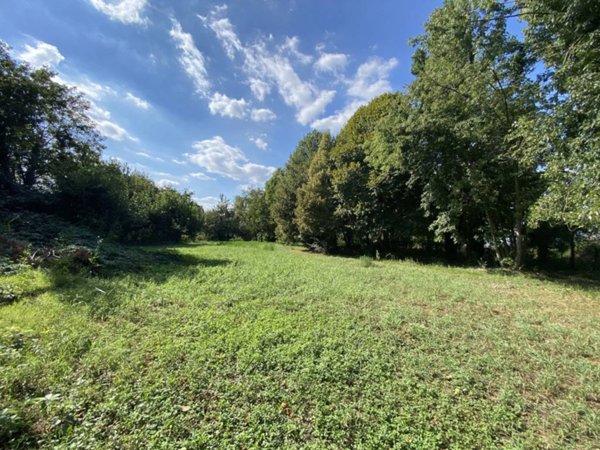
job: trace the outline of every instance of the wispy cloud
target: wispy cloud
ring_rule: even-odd
[[[260,149],[264,151],[266,151],[268,148],[268,144],[263,138],[259,137],[251,137],[250,140],[253,143]]]
[[[229,19],[223,15],[227,8],[220,7],[212,10],[207,17],[199,16],[203,23],[215,33],[229,58],[233,60],[238,54],[243,62],[243,69],[248,78],[248,82],[254,95],[257,99],[262,100],[270,93],[271,87],[275,87],[285,103],[296,110],[296,118],[299,123],[306,125],[321,114],[337,93],[333,90],[322,90],[310,82],[302,79],[295,70],[290,58],[305,63],[312,61],[312,57],[305,55],[298,50],[299,38],[289,38],[275,51],[270,50],[267,42],[263,39],[249,45],[244,44],[237,35]]]
[[[147,24],[149,20],[142,15],[147,5],[147,0],[90,0],[91,4],[99,11],[108,16],[111,20],[118,21],[125,24]]]
[[[138,156],[158,162],[164,162],[164,159],[162,158],[151,155],[145,152],[136,152],[135,154]]]
[[[208,181],[215,180],[215,178],[211,177],[206,174],[202,172],[196,172],[194,173],[190,173],[189,176],[196,179],[203,181]]]
[[[120,141],[129,140],[134,142],[138,142],[139,140],[133,136],[122,127],[114,122],[104,119],[99,120],[95,120],[96,126],[99,133],[107,138],[111,139],[115,141]]]
[[[126,97],[125,95],[126,100],[127,100],[138,108],[140,109],[147,110],[150,108],[150,103],[145,100],[141,99],[141,98],[136,96],[130,92],[127,92]]]
[[[178,187],[181,184],[177,181],[168,179],[161,179],[155,182],[159,187],[163,187],[163,188],[167,187],[174,188]]]
[[[196,46],[193,39],[192,35],[183,31],[180,23],[176,20],[172,18],[172,26],[170,34],[180,52],[179,61],[185,72],[194,84],[197,93],[204,96],[208,96],[209,91],[211,84],[208,78],[208,73],[206,69],[204,56]]]
[[[213,196],[206,196],[204,197],[193,197],[194,201],[205,209],[210,210],[214,208],[220,200],[219,197]]]

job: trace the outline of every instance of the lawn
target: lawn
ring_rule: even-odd
[[[260,448],[403,448],[599,449],[600,435],[600,285],[571,279],[551,280],[533,276],[396,261],[383,261],[321,256],[274,244],[233,242],[226,244],[196,244],[169,249],[178,254],[155,264],[133,264],[99,277],[29,269],[0,277],[5,299],[16,298],[0,308],[0,447],[19,448]]]

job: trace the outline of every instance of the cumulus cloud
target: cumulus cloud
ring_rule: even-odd
[[[253,109],[251,112],[251,120],[255,122],[263,122],[273,120],[277,117],[275,113],[268,109],[264,108],[259,108],[261,109]]]
[[[150,108],[150,104],[147,101],[140,98],[129,92],[128,91],[125,97],[126,99],[127,100],[138,108],[140,109],[147,110]]]
[[[197,92],[203,96],[207,96],[211,84],[208,78],[208,74],[206,69],[204,56],[195,45],[191,34],[184,32],[179,22],[173,19],[172,27],[170,31],[171,38],[175,41],[176,45],[180,52],[179,61],[184,70],[188,76],[193,82]]]
[[[392,58],[386,61],[380,58],[375,57],[362,64],[358,69],[354,78],[348,82],[348,94],[354,97],[360,98],[365,100],[369,100],[384,93],[392,90],[391,86],[388,79],[390,72],[397,66],[398,62],[397,58]]]
[[[25,45],[25,50],[18,55],[21,60],[25,61],[34,67],[42,67],[44,66],[54,68],[60,64],[65,59],[56,46],[41,41],[37,41],[35,46]]]
[[[195,152],[184,155],[191,161],[204,169],[208,172],[224,176],[237,181],[243,180],[255,183],[264,183],[272,174],[276,168],[250,162],[239,148],[228,145],[220,135],[213,138],[195,142],[193,145]]]
[[[339,53],[322,53],[319,58],[314,64],[314,68],[316,72],[325,73],[331,73],[335,74],[344,71],[348,62],[348,55]]]
[[[223,94],[217,92],[211,96],[209,104],[209,109],[212,115],[219,115],[224,117],[237,118],[241,119],[247,116],[249,104],[243,98],[239,99],[231,98]]]
[[[147,18],[143,17],[143,13],[147,5],[148,1],[144,0],[90,0],[91,4],[99,11],[105,14],[112,20],[121,22],[127,24],[144,24],[148,22]]]

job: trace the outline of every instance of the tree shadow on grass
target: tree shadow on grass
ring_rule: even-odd
[[[545,282],[560,285],[564,287],[577,289],[590,292],[596,292],[600,293],[600,272],[553,271],[518,271],[495,268],[492,269],[487,269],[487,273],[509,277],[520,276]]]
[[[194,279],[200,270],[229,265],[231,261],[223,259],[209,259],[187,254],[181,254],[171,250],[148,251],[137,248],[126,249],[128,258],[123,258],[123,254],[93,269],[85,268],[76,272],[60,266],[49,267],[48,272],[51,279],[51,287],[46,290],[56,293],[61,302],[69,304],[84,304],[89,306],[89,313],[92,318],[103,320],[114,314],[122,304],[125,299],[142,289],[145,283],[162,284],[174,278],[178,280]]]
[[[125,278],[132,278],[140,282],[152,282],[161,284],[174,277],[183,279],[196,277],[198,269],[230,265],[230,260],[223,259],[201,258],[194,255],[179,253],[173,250],[163,249],[150,250],[133,247],[123,247],[119,246],[105,249],[91,263],[80,265],[76,262],[68,261],[63,264],[56,264],[49,267],[48,272],[51,278],[53,288],[68,289],[69,285],[94,284],[103,284]]]

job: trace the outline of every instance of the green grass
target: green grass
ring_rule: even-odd
[[[9,286],[17,300],[0,308],[0,446],[16,448],[240,448],[456,448],[583,448],[597,448],[600,441],[600,291],[594,284],[580,285],[483,270],[425,266],[410,262],[372,261],[316,255],[277,245],[237,242],[224,245],[202,244],[177,247],[182,257],[150,267],[130,267],[99,279],[32,269],[1,277],[0,285]]]

